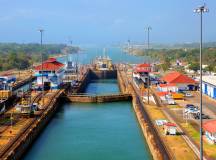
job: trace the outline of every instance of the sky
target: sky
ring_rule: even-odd
[[[146,42],[147,36],[145,29],[147,26],[151,26],[150,39],[152,43],[180,43],[195,42],[199,41],[199,30],[200,18],[198,14],[193,13],[194,9],[201,5],[206,4],[210,11],[203,16],[204,28],[204,41],[216,41],[216,0],[0,0],[0,42],[32,43],[39,42],[40,36],[38,29],[41,28],[45,29],[44,36],[44,43],[68,43],[69,39],[73,40],[74,44],[109,44],[124,43],[129,39],[132,41],[142,43]]]

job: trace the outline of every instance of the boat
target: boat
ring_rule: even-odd
[[[93,64],[96,70],[104,71],[105,70],[112,70],[113,68],[112,61],[110,57],[105,54],[106,50],[104,48],[104,55],[102,56],[96,57],[96,58],[93,62]]]

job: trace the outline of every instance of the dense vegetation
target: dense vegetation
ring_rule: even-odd
[[[191,69],[195,71],[199,70],[199,48],[191,48],[189,49],[152,49],[148,51],[141,50],[143,51],[141,52],[136,52],[140,55],[144,55],[149,56],[162,62],[162,64],[161,65],[164,70],[166,70],[170,67],[172,63],[176,62],[176,60],[179,60],[185,62],[189,64],[189,69]],[[216,72],[216,66],[215,68],[216,60],[216,48],[204,48],[203,51],[203,64],[207,65],[209,66],[205,68],[206,70],[212,72],[212,71]]]
[[[40,44],[25,44],[7,43],[0,43],[0,71],[12,69],[25,69],[31,67],[33,64],[41,61],[41,53],[43,53],[43,58],[46,59],[50,56],[56,55],[59,54],[64,54],[67,52],[71,53],[78,52],[79,48],[77,47],[70,47],[64,44],[46,44],[41,47]]]

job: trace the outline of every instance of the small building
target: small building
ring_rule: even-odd
[[[176,72],[171,72],[167,74],[163,77],[161,78],[161,82],[162,81],[167,84],[176,84],[177,88],[178,86],[178,91],[189,90],[195,90],[197,89],[197,85],[195,80],[189,77],[188,76],[181,73],[174,71]]]
[[[158,86],[158,90],[162,92],[177,92],[178,90],[178,89],[177,85],[173,83],[168,83],[170,84],[159,84]]]
[[[137,80],[141,80],[142,81],[146,84],[148,83],[149,76],[149,72],[150,73],[152,69],[151,65],[147,63],[142,63],[144,64],[139,64],[135,66],[133,74],[133,77],[137,79]]]
[[[205,136],[210,143],[216,143],[216,120],[212,120],[210,121],[204,122],[203,124],[203,128],[205,131]]]
[[[166,96],[170,93],[166,92],[157,92],[156,94],[159,96],[162,101],[166,101]]]
[[[175,123],[168,122],[164,124],[164,129],[165,135],[176,135],[177,131],[177,127]]]
[[[41,65],[35,67],[34,71],[37,78],[37,80],[36,84],[37,88],[42,89],[44,87],[46,89],[58,89],[59,87],[63,82],[64,68],[64,64],[63,64],[59,62],[54,58],[51,58],[49,59],[41,64]],[[43,80],[43,84],[42,82]]]
[[[174,92],[157,92],[156,94],[160,97],[161,101],[167,104],[172,105],[176,104],[175,100],[174,102],[173,94],[177,94]]]
[[[205,94],[211,97],[212,98],[216,99],[216,76],[203,76],[203,82],[202,86],[203,90],[202,90],[204,94]]]
[[[135,69],[137,73],[148,73],[152,71],[152,66],[148,63],[142,63],[144,64],[140,64],[136,65]]]

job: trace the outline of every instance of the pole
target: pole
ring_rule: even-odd
[[[41,29],[39,30],[40,34],[40,38],[41,52],[41,57],[42,71],[42,105],[44,105],[44,97],[43,99],[44,95],[44,78],[43,80],[44,76],[43,78],[44,73],[43,62],[43,53],[42,49],[43,41],[43,31],[45,30]]]
[[[209,12],[209,10],[206,6],[205,3],[203,6],[199,7],[194,10],[195,13],[199,13],[200,15],[200,118],[199,116],[200,120],[200,160],[203,160],[203,140],[202,136],[203,128],[202,130],[203,125],[202,112],[203,107],[202,102],[203,102],[203,98],[202,94],[203,96],[202,89],[203,91],[202,84],[202,55],[203,57],[202,52],[202,46],[203,32],[202,34],[203,26],[203,13],[208,12]]]
[[[148,94],[147,92],[148,96],[148,105],[149,103],[149,99],[150,93],[149,89],[150,85],[150,77],[148,72],[148,79],[147,86],[148,84],[147,88],[148,86],[148,92],[147,90]],[[149,38],[150,40],[149,36],[150,38],[149,34],[151,27],[148,27],[147,30],[147,35],[148,33],[147,40],[148,38],[147,50],[149,53]]]
[[[202,116],[202,100],[203,102],[202,97],[203,99],[202,94],[202,16],[203,12],[200,12],[200,160],[203,160],[203,141],[202,134],[203,130],[202,129],[203,125],[202,121],[203,123]]]

